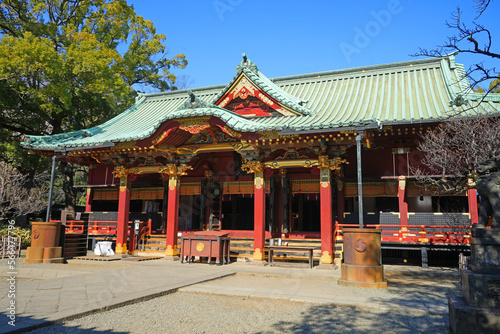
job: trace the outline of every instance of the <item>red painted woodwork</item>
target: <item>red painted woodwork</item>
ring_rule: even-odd
[[[472,188],[474,189],[468,189],[467,192],[469,209],[469,213],[471,221],[471,224],[475,224],[478,223],[478,209],[477,194],[476,189]]]
[[[321,263],[333,263],[333,232],[332,209],[331,182],[321,182],[320,191],[320,196],[321,208],[320,217],[321,239]]]
[[[170,175],[169,178],[169,186],[168,201],[167,216],[166,239],[166,256],[178,256],[177,243],[178,226],[179,210],[179,203],[180,189],[179,185],[178,176]]]
[[[92,200],[93,202],[92,193],[92,188],[87,188],[86,205],[85,213],[86,212],[91,212],[92,210]]]
[[[264,260],[265,258],[264,254],[265,240],[265,200],[266,198],[264,182],[259,185],[257,181],[254,188],[255,192],[254,199],[254,259],[259,260]],[[256,178],[263,178],[261,173],[255,173]]]
[[[269,116],[274,109],[281,109],[280,104],[264,92],[253,87],[242,86],[238,91],[234,91],[221,97],[216,103],[217,106],[230,110],[240,115],[249,117],[252,116]]]
[[[240,115],[245,116],[267,116],[271,115],[271,113],[269,107],[265,105],[261,105],[260,103],[250,102],[246,102],[246,101],[241,103],[237,103],[233,106],[232,111]]]
[[[216,232],[222,232],[228,234],[229,237],[234,238],[253,238],[255,232],[251,230],[222,230]],[[272,234],[267,231],[265,231],[265,238],[269,238],[278,237],[282,234],[275,233],[277,234]],[[184,234],[193,232],[193,230],[179,230],[178,232],[184,235]],[[310,232],[306,232],[304,233],[308,233]],[[316,237],[319,238],[319,236]]]
[[[185,234],[181,238],[181,263],[186,259],[188,263],[192,261],[192,257],[208,257],[208,263],[211,264],[211,258],[214,257],[217,265],[226,264],[230,263],[230,239],[227,233],[219,231],[198,231]]]
[[[381,229],[381,242],[400,243],[431,244],[469,244],[471,226],[428,225],[407,225],[403,227],[399,225],[384,224],[376,225],[366,225],[367,228]],[[339,225],[339,227],[353,227],[349,224]]]
[[[115,166],[110,164],[97,164],[94,168],[90,168],[89,172],[88,181],[88,185],[118,185],[119,181],[112,173],[114,170]]]
[[[130,195],[130,184],[127,176],[121,178],[120,183],[119,195],[118,210],[117,229],[116,252],[118,254],[123,254],[127,252],[127,245],[128,223],[129,217]]]
[[[148,147],[152,145],[156,145],[162,143],[162,141],[166,138],[167,138],[166,134],[168,134],[169,130],[176,129],[178,129],[179,125],[179,122],[172,120],[173,121],[168,121],[163,124],[155,133],[155,134],[148,138],[137,142],[135,146],[142,147]],[[179,132],[183,132],[185,131],[179,130]]]
[[[398,191],[398,197],[399,209],[400,219],[401,225],[408,225],[408,205],[405,200],[406,190],[406,177],[404,176],[399,176]]]

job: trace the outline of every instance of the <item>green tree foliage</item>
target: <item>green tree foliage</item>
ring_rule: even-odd
[[[169,58],[164,44],[166,35],[156,33],[153,23],[136,14],[133,7],[124,0],[5,0],[0,5],[0,158],[17,166],[23,174],[40,168],[45,171],[50,162],[45,161],[40,165],[40,158],[31,156],[18,147],[23,135],[46,135],[92,127],[114,116],[132,104],[135,93],[132,85],[144,85],[156,90],[176,89],[175,84],[176,76],[169,71],[175,68],[183,68],[188,64],[183,53]],[[71,170],[62,166],[62,171]]]

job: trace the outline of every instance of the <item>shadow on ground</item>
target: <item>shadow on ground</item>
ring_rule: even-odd
[[[292,333],[406,333],[410,334],[419,333],[448,333],[449,324],[447,315],[412,314],[390,311],[384,311],[369,309],[364,309],[345,307],[340,307],[325,305],[310,307],[307,312],[303,313],[302,318],[294,322],[279,322],[275,324],[275,332]]]
[[[387,276],[389,282],[387,290],[375,291],[371,289],[347,287],[341,289],[351,289],[352,295],[370,296],[369,301],[375,303],[381,303],[391,309],[358,308],[329,305],[322,305],[312,306],[302,313],[301,318],[291,322],[277,322],[274,326],[276,332],[291,333],[406,333],[410,334],[419,333],[449,333],[449,320],[447,310],[447,296],[457,294],[458,274],[453,271],[449,273],[434,275],[422,272],[409,274],[391,273]],[[380,299],[375,296],[380,292]]]
[[[15,321],[10,323],[16,324],[13,326],[5,323],[0,326],[0,333],[40,333],[55,334],[60,333],[83,334],[97,333],[102,334],[129,334],[129,332],[106,330],[98,330],[94,328],[82,328],[78,326],[68,326],[64,323],[54,324],[43,319],[35,318],[28,316],[16,316]],[[1,312],[0,317],[5,318],[9,318],[5,312]],[[10,318],[8,321],[12,321]]]

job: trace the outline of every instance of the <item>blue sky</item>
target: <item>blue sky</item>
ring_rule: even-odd
[[[235,73],[235,66],[240,63],[243,51],[259,68],[269,78],[410,60],[419,47],[431,49],[442,43],[454,32],[444,25],[458,5],[463,9],[463,22],[470,22],[476,15],[473,0],[454,1],[424,0],[343,1],[335,0],[326,1],[218,0],[188,0],[184,1],[158,0],[128,0],[138,14],[154,22],[158,32],[166,35],[166,44],[171,54],[184,53],[190,63],[186,69],[174,73],[189,76],[189,88],[193,88],[228,83]],[[494,37],[500,38],[500,25],[495,24],[500,8],[499,2],[494,2],[478,21],[492,30]],[[495,63],[479,56],[459,55],[456,60],[467,67],[482,61],[492,67]]]

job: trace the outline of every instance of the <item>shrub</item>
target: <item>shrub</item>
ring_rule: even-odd
[[[21,247],[24,249],[30,246],[31,244],[31,229],[17,227],[13,227],[15,228],[11,229],[10,236],[20,236],[21,238]],[[7,237],[9,234],[9,227],[4,225],[0,230],[0,237]]]

